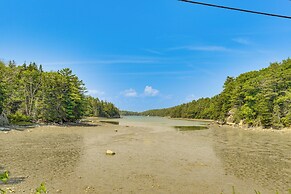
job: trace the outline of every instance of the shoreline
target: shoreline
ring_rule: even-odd
[[[217,121],[209,119],[199,119],[181,118],[175,118],[165,117],[173,120],[177,120],[194,121],[209,122],[210,124],[210,126],[219,127],[227,127],[237,129],[241,129],[251,131],[271,132],[276,132],[291,133],[291,127],[287,127],[278,129],[269,128],[257,127],[250,127],[240,126],[237,124],[231,123],[221,124],[217,123]]]
[[[28,125],[20,125],[14,124],[2,126],[0,126],[0,132],[4,132],[15,131],[24,131],[29,129],[33,129],[43,127],[98,127],[102,126],[115,125],[109,122],[101,122],[109,118],[97,117],[88,117],[82,119],[78,122],[69,122],[61,124],[57,123],[32,123]],[[82,123],[82,120],[86,120],[85,122],[83,121]]]
[[[209,122],[212,123],[210,122],[215,122],[215,120],[207,119],[198,119],[184,118],[177,118],[165,117],[173,120],[181,120],[192,121],[196,121]]]
[[[75,123],[71,122],[61,124],[53,123],[48,124],[40,123],[34,123],[30,125],[18,125],[0,126],[0,133],[3,132],[18,131],[22,131],[43,127],[98,127],[115,126],[119,126],[121,125],[115,123],[107,122],[107,120],[109,121],[115,118],[95,117],[87,117],[81,119],[80,122]],[[217,123],[217,121],[209,119],[199,119],[183,118],[179,118],[163,117],[172,120],[196,121],[201,122],[207,122],[207,125],[210,126],[217,128],[225,127],[229,128],[246,130],[247,131],[273,132],[282,133],[291,133],[291,127],[287,128],[275,129],[270,128],[254,127],[239,126],[238,124],[231,123],[221,124]],[[118,118],[123,120],[123,117]]]
[[[291,133],[291,128],[272,129],[272,128],[255,127],[248,127],[235,125],[229,124],[225,124],[223,125],[215,123],[213,123],[210,125],[221,128],[222,127],[224,127],[236,129],[241,129],[247,131],[252,131],[265,132],[269,132],[286,133]]]

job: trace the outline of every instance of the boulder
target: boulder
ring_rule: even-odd
[[[9,125],[9,123],[8,119],[4,113],[0,114],[0,126],[5,126]]]
[[[116,153],[111,150],[107,150],[106,153],[106,155],[115,155]]]

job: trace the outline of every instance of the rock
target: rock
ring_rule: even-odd
[[[8,119],[4,113],[0,114],[0,126],[5,126],[9,125],[9,123]]]
[[[107,150],[106,153],[106,155],[115,155],[116,153],[111,150]]]
[[[239,127],[243,127],[244,125],[244,120],[240,120]]]
[[[237,111],[237,108],[232,108],[228,113],[227,115],[229,116],[226,118],[226,122],[229,123],[231,123],[231,126],[233,122],[234,124],[235,119],[234,118]]]
[[[10,131],[10,128],[4,127],[0,127],[0,131],[2,131],[6,132]]]
[[[7,190],[11,193],[15,193],[15,190],[11,188],[7,188]]]
[[[235,116],[231,115],[227,117],[226,120],[227,124],[230,123],[234,123],[234,117]]]
[[[246,124],[245,120],[240,120],[240,122],[238,126],[241,128],[249,128],[249,126],[250,125]]]

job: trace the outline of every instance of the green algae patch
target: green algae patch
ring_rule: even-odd
[[[106,123],[115,125],[119,125],[119,122],[117,121],[111,121],[107,120],[109,121],[106,120],[104,121],[99,121],[102,123]]]
[[[205,130],[209,128],[205,126],[174,126],[175,129],[179,131],[190,131]]]

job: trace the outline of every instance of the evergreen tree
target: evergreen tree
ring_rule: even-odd
[[[272,128],[291,127],[291,58],[278,63],[272,63],[270,66],[259,71],[253,71],[242,74],[235,78],[231,77],[227,77],[223,87],[223,91],[219,94],[211,98],[204,98],[174,107],[166,109],[146,111],[140,114],[146,115],[179,117],[203,119],[211,119],[224,121],[232,114],[235,123],[242,121],[250,126],[262,126],[266,128],[274,127]]]
[[[74,122],[86,115],[96,116],[119,117],[119,111],[112,103],[104,102],[100,102],[98,98],[89,97],[85,97],[85,91],[86,89],[82,81],[67,68],[61,70],[56,72],[44,72],[42,67],[34,63],[26,64],[25,62],[22,66],[17,66],[14,61],[10,61],[7,65],[0,61],[0,115],[4,110],[12,123],[25,121],[28,122],[38,121],[63,123],[64,122]]]

